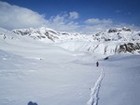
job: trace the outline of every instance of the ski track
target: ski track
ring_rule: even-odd
[[[89,105],[98,105],[99,96],[98,98],[98,96],[101,85],[103,79],[105,74],[104,75],[104,71],[102,68],[101,71],[100,75],[95,83],[93,88],[91,88],[91,92],[89,101],[86,103]]]

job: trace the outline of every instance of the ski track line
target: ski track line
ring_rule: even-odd
[[[98,96],[101,85],[103,79],[105,74],[104,75],[104,71],[102,68],[101,71],[100,75],[95,83],[93,88],[91,88],[91,92],[89,102],[88,100],[87,105],[98,105],[99,96],[98,98]]]

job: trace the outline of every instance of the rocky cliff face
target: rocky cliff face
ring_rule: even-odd
[[[120,44],[118,51],[119,52],[127,52],[134,53],[136,50],[139,54],[140,52],[140,43],[125,43],[121,45]]]

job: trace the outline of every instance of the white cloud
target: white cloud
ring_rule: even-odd
[[[46,20],[45,20],[43,15],[38,14],[38,13],[26,8],[18,7],[20,6],[11,5],[5,2],[1,2],[0,0],[0,27],[6,28],[9,29],[18,28],[33,27],[37,27],[42,25],[46,23]]]
[[[111,19],[101,19],[95,18],[91,18],[89,19],[88,19],[84,22],[87,24],[95,25],[98,24],[112,24],[113,23]]]
[[[69,12],[69,18],[72,19],[78,19],[79,17],[79,13],[74,11],[73,12]]]
[[[42,15],[29,9],[13,5],[11,5],[5,2],[1,2],[0,0],[0,27],[2,27],[8,29],[20,28],[37,27],[46,26],[46,27],[54,29],[60,31],[76,32],[85,33],[93,33],[104,30],[110,28],[118,26],[122,26],[122,23],[121,25],[119,24],[116,25],[111,19],[105,19],[91,18],[84,21],[79,24],[77,19],[79,18],[79,13],[75,11],[67,13],[68,12],[62,13],[64,14],[59,14],[55,16],[51,16],[51,17],[47,19]],[[124,25],[127,26],[129,25]]]
[[[94,33],[105,30],[107,29],[115,26],[112,20],[110,19],[101,19],[95,18],[92,18],[85,20],[84,24],[85,23],[83,31],[86,33]]]
[[[64,13],[66,14],[53,16],[49,19],[48,20],[47,26],[51,28],[53,28],[60,31],[67,31],[71,32],[78,31],[76,30],[80,27],[77,22],[75,22],[70,19],[69,18],[69,17],[68,13]]]
[[[51,16],[49,19],[45,19],[44,16],[38,13],[26,8],[21,7],[14,5],[8,4],[10,3],[2,2],[0,0],[0,27],[2,27],[8,29],[22,28],[35,27],[39,27],[44,26],[52,28],[57,30],[64,31],[76,31],[79,26],[78,23],[73,21],[73,19],[75,19],[79,17],[79,14],[76,12],[72,12],[61,14],[61,15],[59,14],[55,16]]]

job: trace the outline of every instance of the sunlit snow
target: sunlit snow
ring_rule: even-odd
[[[117,31],[120,36],[116,33],[111,33],[111,34],[107,31],[98,35],[83,35],[76,33],[70,33],[58,32],[51,29],[46,28],[34,29],[25,29],[9,31],[1,28],[0,31],[0,97],[0,105],[26,105],[30,101],[35,102],[39,105],[138,105],[140,102],[139,98],[140,96],[139,88],[140,74],[140,66],[139,64],[140,60],[138,44],[140,39],[139,32],[132,32],[119,29]],[[120,45],[132,42],[136,48],[132,50],[127,49],[120,51]],[[99,67],[96,67],[96,62],[99,61]],[[110,38],[109,42],[104,40]],[[108,57],[108,60],[104,60],[105,57]],[[132,46],[127,47],[133,48]]]

